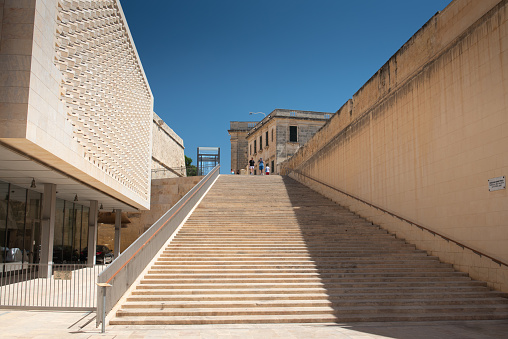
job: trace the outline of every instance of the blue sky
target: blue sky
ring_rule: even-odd
[[[257,121],[263,118],[261,114],[249,116],[250,111],[270,113],[275,108],[335,112],[421,27],[437,12],[445,8],[451,0],[348,0],[146,0],[120,0],[154,97],[154,110],[184,141],[186,154],[196,162],[197,146],[221,147],[221,173],[230,173],[230,146],[228,130],[230,121]]]

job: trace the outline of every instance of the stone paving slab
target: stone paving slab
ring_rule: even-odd
[[[383,338],[408,339],[508,339],[508,320],[496,321],[411,322],[399,323],[304,324],[222,325],[158,326],[107,326],[105,334],[100,333],[100,328],[95,328],[95,321],[80,329],[85,323],[93,318],[96,314],[86,312],[54,311],[21,311],[5,309],[0,309],[0,338],[35,338],[39,339],[72,338],[103,339],[142,338],[231,339],[298,339],[302,338],[309,339],[317,338],[322,339],[332,338],[337,339],[379,339]]]

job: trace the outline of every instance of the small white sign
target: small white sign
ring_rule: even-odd
[[[489,191],[494,191],[504,189],[506,188],[506,183],[505,176],[500,177],[494,178],[488,180],[489,187]]]

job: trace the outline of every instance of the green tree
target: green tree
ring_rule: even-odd
[[[197,174],[197,167],[193,165],[192,164],[192,158],[185,156],[186,174],[188,177],[191,176],[196,176]]]

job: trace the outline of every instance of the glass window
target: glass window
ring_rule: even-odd
[[[0,263],[4,263],[7,252],[6,236],[7,230],[8,210],[9,188],[9,183],[0,182]]]
[[[22,262],[24,258],[24,250],[26,203],[27,193],[26,189],[10,185],[8,208],[8,213],[6,235],[6,243],[8,250],[5,259],[6,262]]]
[[[271,163],[271,169],[272,175],[275,171],[274,164],[274,160],[272,160]]]
[[[65,237],[64,230],[64,219],[65,205],[65,201],[57,198],[56,200],[55,215],[54,237],[53,248],[53,263],[61,263],[63,260],[63,255],[64,235]]]
[[[27,215],[26,219],[25,240],[25,244],[24,248],[26,252],[27,261],[31,263],[35,263],[39,262],[39,249],[41,241],[40,236],[41,228],[40,230],[41,218],[41,204],[42,194],[34,191],[29,191],[28,194]]]
[[[266,146],[269,146],[269,139],[268,141],[269,137],[268,131],[267,130],[265,134]]]
[[[82,214],[81,221],[82,219],[81,244],[81,251],[86,247],[88,246],[88,233],[89,229],[88,225],[89,221],[89,207],[83,206]]]
[[[257,150],[257,148],[256,145],[257,147],[256,141],[255,139],[254,142],[254,152],[258,151]]]
[[[40,230],[41,194],[39,193],[2,182],[0,182],[0,262],[26,262],[35,263],[39,261]]]
[[[262,150],[262,136],[260,136],[259,139],[259,149]]]
[[[297,126],[289,126],[290,132],[290,137],[289,141],[292,142],[298,142],[298,130]]]
[[[70,263],[79,261],[80,257],[80,252],[87,246],[88,226],[88,208],[82,206],[69,201],[65,201],[57,199],[56,209],[55,232],[53,252],[53,263]]]

